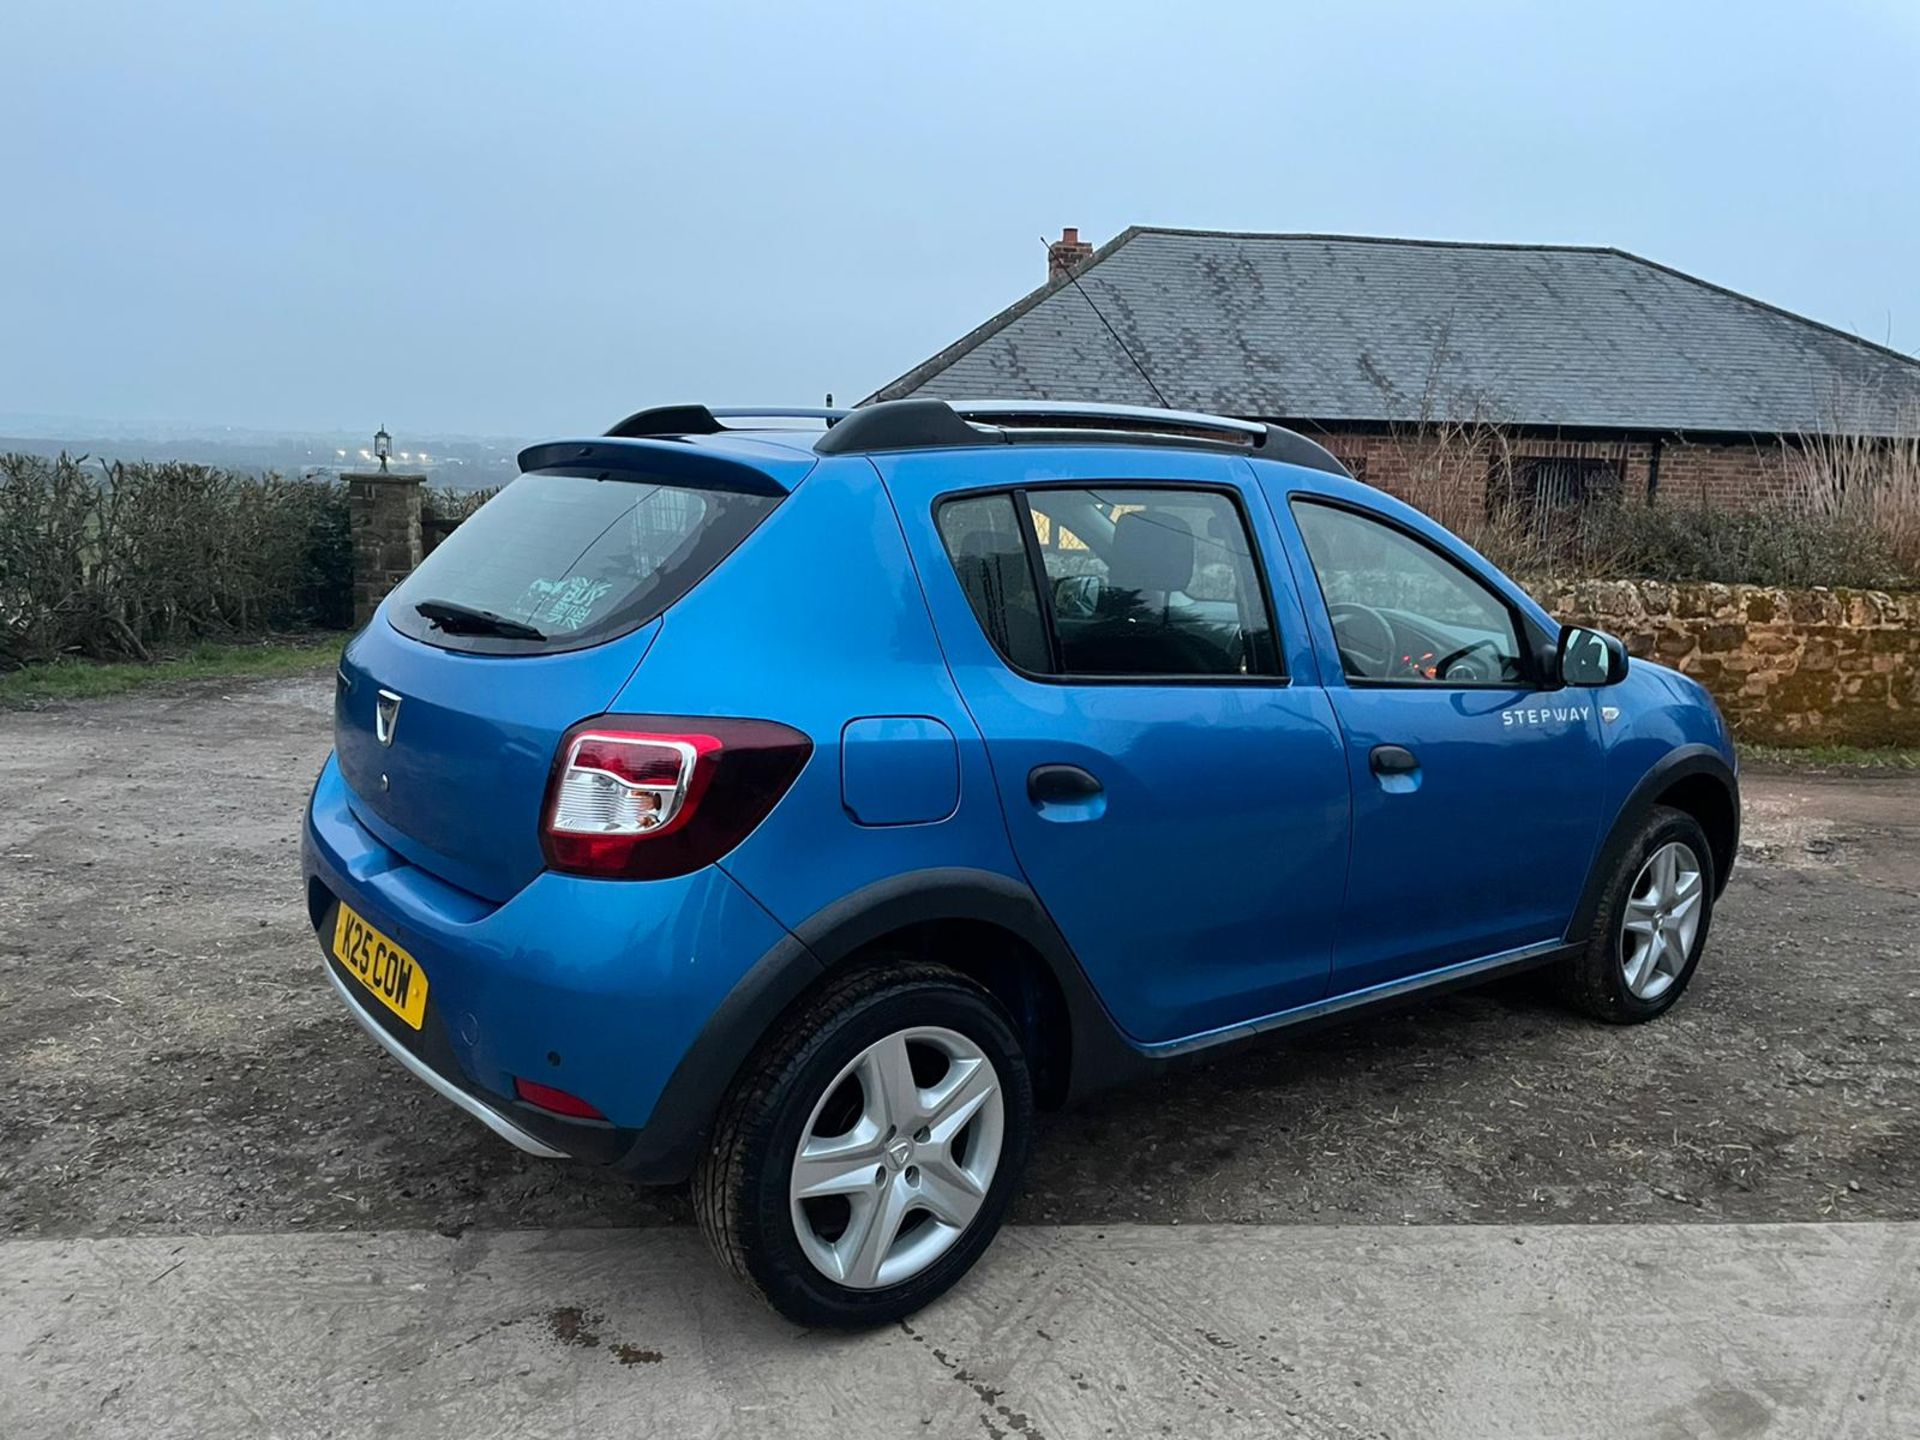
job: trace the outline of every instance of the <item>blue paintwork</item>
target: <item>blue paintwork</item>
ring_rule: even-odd
[[[1706,746],[1737,772],[1738,761],[1731,733],[1709,693],[1697,682],[1655,662],[1636,660],[1622,683],[1609,689],[1606,702],[1617,709],[1620,717],[1610,729],[1601,813],[1609,825],[1643,777],[1665,757],[1687,746]]]
[[[533,880],[545,866],[539,843],[540,811],[560,737],[574,721],[604,712],[658,633],[657,623],[597,649],[545,656],[505,657],[448,652],[409,638],[385,623],[383,610],[345,649],[335,689],[336,752],[355,814],[370,831],[411,861],[488,900],[505,900]],[[391,747],[378,744],[374,719],[377,691],[383,688],[403,696]]]
[[[1327,692],[1343,731],[1353,794],[1351,904],[1339,925],[1334,984],[1340,990],[1357,989],[1560,937],[1575,906],[1600,835],[1599,795],[1604,767],[1599,705],[1612,702],[1606,690],[1557,690],[1546,696],[1530,688],[1354,687],[1339,668],[1333,633],[1290,502],[1298,493],[1350,500],[1415,532],[1557,630],[1535,603],[1422,513],[1356,483],[1263,462],[1255,467],[1284,536],[1285,556],[1298,591],[1315,602],[1308,608],[1315,646],[1326,658]],[[1419,761],[1417,777],[1376,777],[1369,754],[1378,745],[1405,746]]]
[[[1393,991],[1413,977],[1472,973],[1483,961],[1553,943],[1563,933],[1600,840],[1641,776],[1681,745],[1707,745],[1732,763],[1727,729],[1699,686],[1646,662],[1610,691],[1348,687],[1287,497],[1309,491],[1384,513],[1457,557],[1553,634],[1556,626],[1523,592],[1418,513],[1355,481],[1227,454],[1143,446],[1044,445],[817,459],[802,438],[730,435],[632,443],[691,477],[719,462],[756,467],[791,494],[727,560],[652,625],[571,655],[499,658],[454,654],[401,637],[381,615],[347,647],[336,714],[336,750],[316,788],[305,835],[317,922],[342,897],[419,959],[469,1084],[501,1095],[516,1073],[573,1090],[623,1125],[642,1125],[691,1039],[758,960],[850,895],[915,872],[973,870],[1033,886],[1119,1031],[1145,1053],[1168,1053]],[[1114,684],[1027,679],[1002,664],[974,618],[932,520],[940,496],[1051,481],[1208,483],[1239,495],[1267,572],[1287,677],[1218,684]],[[815,750],[790,791],[757,830],[713,867],[672,881],[600,882],[547,873],[537,843],[541,803],[561,734],[600,713],[759,717],[803,730]],[[1102,787],[1086,800],[1034,802],[1025,777],[1041,764],[1081,765]],[[1367,764],[1374,744],[1406,745],[1420,761],[1416,773],[1384,784]],[[372,738],[374,694],[385,687],[405,697],[393,747]]]
[[[672,1069],[741,974],[738,956],[758,957],[780,941],[782,929],[717,866],[674,879],[631,885],[541,872],[505,904],[492,905],[414,865],[372,835],[357,818],[337,763],[329,759],[314,792],[303,840],[307,878],[354,908],[413,955],[429,978],[429,1002],[442,1019],[466,1084],[510,1100],[514,1075],[559,1087],[587,1099],[618,1125],[643,1127]]]
[[[849,722],[842,730],[842,802],[856,822],[867,827],[938,823],[951,816],[960,802],[959,750],[952,732],[944,723],[927,716],[863,717]]]
[[[785,925],[795,928],[849,893],[912,871],[950,867],[977,869],[1018,880],[981,738],[949,673],[896,518],[869,460],[851,456],[828,459],[716,572],[668,611],[659,641],[618,699],[617,709],[771,718],[812,737],[815,752],[784,801],[721,865]],[[852,718],[907,713],[938,721],[957,738],[959,801],[939,823],[893,826],[859,825],[844,806],[839,735]]]
[[[1030,680],[1006,668],[983,635],[938,538],[932,501],[957,486],[1000,487],[1064,479],[1204,480],[1244,493],[1249,473],[1237,457],[1132,448],[1072,450],[1012,446],[969,456],[963,470],[941,453],[883,457],[879,463],[904,524],[953,673],[988,744],[1014,852],[1118,1023],[1130,1037],[1147,1042],[1166,1040],[1320,997],[1326,990],[1345,880],[1349,795],[1344,753],[1326,693],[1315,685],[1269,682],[1231,685],[1070,683]],[[1045,763],[1079,765],[1101,781],[1107,804],[1095,823],[1061,823],[1037,810],[1025,787],[1030,770]],[[1281,593],[1281,639],[1290,673],[1315,672],[1302,618],[1288,591]],[[1269,515],[1250,505],[1258,547],[1270,555],[1278,543]]]

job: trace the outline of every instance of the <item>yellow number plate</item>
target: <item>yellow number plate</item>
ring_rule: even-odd
[[[384,1005],[417,1031],[422,1027],[428,990],[427,975],[412,956],[342,903],[339,907],[331,951],[345,969]]]

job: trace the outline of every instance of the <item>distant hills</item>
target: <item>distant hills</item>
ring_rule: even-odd
[[[63,453],[109,461],[187,461],[256,473],[274,471],[287,475],[334,475],[347,471],[372,469],[371,435],[272,432],[226,427],[113,422],[87,418],[0,413],[0,453],[20,452],[51,457]],[[515,455],[528,442],[506,437],[411,435],[395,429],[392,468],[426,474],[430,483],[463,490],[502,486],[518,473]]]

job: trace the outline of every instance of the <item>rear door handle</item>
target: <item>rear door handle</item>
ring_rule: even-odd
[[[1416,756],[1408,749],[1402,746],[1388,744],[1375,746],[1370,753],[1370,766],[1374,774],[1382,776],[1410,774],[1419,768]]]
[[[1027,785],[1030,800],[1037,804],[1068,804],[1088,801],[1101,794],[1104,787],[1093,774],[1081,767],[1069,764],[1044,764],[1033,768],[1029,773]]]

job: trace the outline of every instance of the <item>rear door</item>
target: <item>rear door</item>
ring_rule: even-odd
[[[1290,589],[1272,586],[1262,564],[1277,540],[1263,505],[1247,503],[1247,468],[1238,459],[1127,447],[1090,453],[1011,447],[964,457],[907,455],[882,459],[951,668],[987,745],[1016,857],[1123,1029],[1142,1042],[1170,1042],[1310,1002],[1324,994],[1345,876],[1349,793],[1342,747],[1326,696],[1315,683],[1302,613]],[[1295,684],[1288,664],[1305,665],[1308,684]],[[1112,476],[1096,483],[1062,476]]]
[[[1523,614],[1470,559],[1401,518],[1357,504],[1275,493],[1330,684],[1328,692],[1346,738],[1354,795],[1352,874],[1335,954],[1334,989],[1348,992],[1530,946],[1552,944],[1563,935],[1592,857],[1604,768],[1599,709],[1589,690],[1542,690]]]

